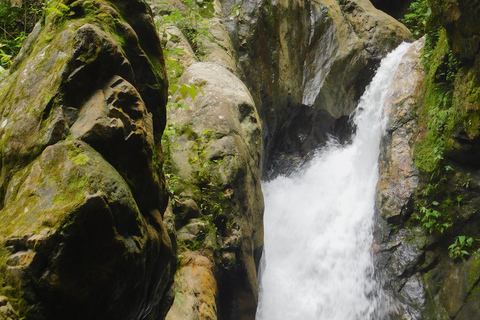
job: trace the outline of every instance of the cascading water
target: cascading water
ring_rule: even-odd
[[[385,127],[382,117],[382,108],[390,82],[409,44],[402,44],[383,60],[375,76],[362,97],[353,118],[357,131],[350,145],[341,146],[333,141],[317,153],[315,157],[297,173],[288,177],[281,176],[263,185],[266,203],[264,255],[260,272],[260,297],[256,320],[361,320],[374,319],[379,295],[373,275],[373,265],[371,248],[373,239],[372,230],[375,192],[378,179],[378,169],[379,143]]]

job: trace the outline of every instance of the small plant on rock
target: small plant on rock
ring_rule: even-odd
[[[443,217],[442,213],[435,208],[439,206],[439,201],[434,201],[428,206],[420,206],[420,213],[424,215],[422,217],[417,215],[416,216],[417,219],[420,219],[423,228],[427,230],[431,233],[438,231],[441,233],[445,233],[443,232],[453,224],[449,221],[445,221],[445,217]]]
[[[460,235],[462,236],[457,236],[454,243],[448,247],[449,252],[449,256],[456,259],[460,257],[464,263],[466,260],[465,256],[471,255],[470,254],[467,250],[467,248],[473,247],[472,246],[474,242],[474,238],[472,237],[467,237],[464,235]]]

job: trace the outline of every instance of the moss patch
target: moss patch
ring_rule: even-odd
[[[422,89],[423,94],[418,107],[419,125],[424,128],[424,134],[420,136],[415,146],[415,164],[422,172],[431,173],[440,170],[446,154],[459,148],[457,137],[464,134],[470,139],[475,139],[480,134],[480,115],[478,111],[480,107],[480,84],[476,77],[476,73],[466,66],[461,66],[460,62],[454,56],[444,29],[440,29],[435,46],[431,42],[436,40],[436,34],[430,36],[430,45],[432,49],[427,45],[424,51],[424,66],[428,73]]]

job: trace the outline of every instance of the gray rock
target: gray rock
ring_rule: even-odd
[[[352,127],[348,123],[348,117],[356,106],[358,99],[373,76],[373,72],[382,57],[403,41],[413,40],[410,32],[401,24],[386,14],[375,9],[369,1],[344,1],[326,0],[322,1],[290,0],[271,2],[261,1],[243,1],[240,13],[227,22],[232,37],[235,41],[240,77],[244,80],[251,92],[261,117],[264,130],[265,150],[263,168],[267,179],[275,168],[277,173],[289,171],[293,159],[300,161],[312,151],[325,143],[329,134],[345,141],[350,135]],[[234,4],[232,1],[223,1],[224,12],[229,12]]]

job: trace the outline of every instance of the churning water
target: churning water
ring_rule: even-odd
[[[375,192],[378,179],[378,168],[379,146],[386,122],[382,117],[382,108],[390,82],[409,44],[403,44],[384,59],[371,83],[362,97],[353,118],[356,126],[356,132],[351,144],[343,147],[332,141],[324,148],[318,151],[315,157],[296,174],[288,177],[280,177],[263,185],[266,203],[264,255],[260,272],[260,296],[256,320],[360,320],[379,319],[375,314],[378,307],[379,293],[373,275],[373,265],[371,248],[373,237],[372,232]]]

